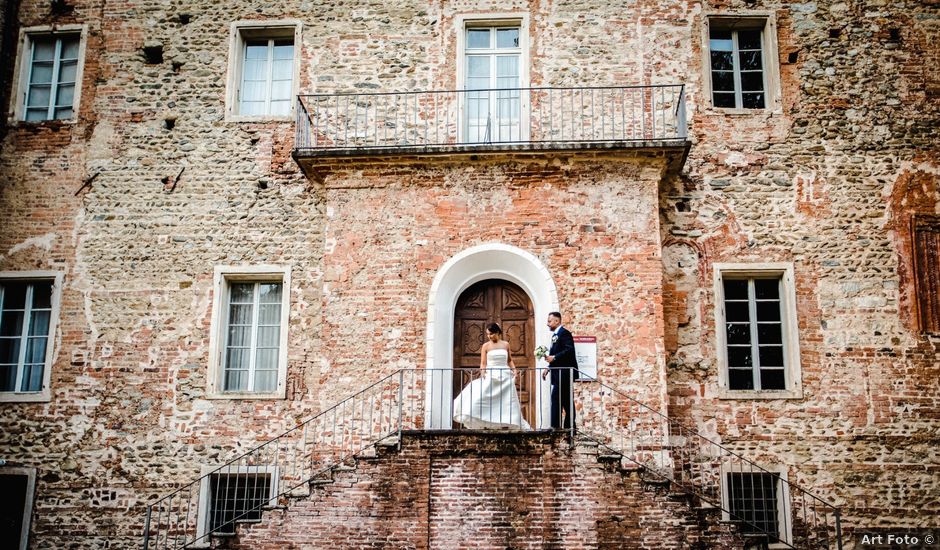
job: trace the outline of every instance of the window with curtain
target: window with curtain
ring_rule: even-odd
[[[241,81],[239,87],[238,114],[251,116],[264,115],[290,115],[292,102],[291,96],[293,81],[294,45],[292,38],[246,38],[242,40],[241,63]]]
[[[24,91],[24,120],[35,121],[72,118],[74,114],[74,100],[77,82],[79,59],[80,35],[30,35],[28,40],[29,56],[27,84]]]
[[[0,392],[38,392],[42,390],[49,340],[49,331],[52,312],[52,302],[53,280],[1,280],[0,285]]]
[[[466,28],[464,59],[465,80],[464,105],[464,131],[466,143],[508,142],[521,140],[521,66],[520,26],[511,26],[470,26]]]
[[[223,392],[249,392],[268,393],[276,390],[278,380],[281,331],[281,314],[283,291],[281,282],[240,282],[230,281],[228,285],[227,322],[225,332],[226,337],[222,378]]]

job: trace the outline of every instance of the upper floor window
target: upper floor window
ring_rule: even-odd
[[[940,335],[940,216],[927,214],[916,214],[913,219],[913,248],[916,296],[915,302],[917,307],[921,332]]]
[[[59,274],[11,273],[0,275],[0,401],[24,401],[41,400],[49,395],[49,383],[55,321],[58,305],[56,280]]]
[[[716,266],[718,306],[715,314],[719,345],[718,355],[721,366],[720,385],[729,395],[754,396],[794,396],[799,386],[799,364],[792,273],[790,266],[764,265],[720,265]]]
[[[283,397],[286,381],[286,345],[289,275],[287,268],[251,267],[247,268],[218,268],[217,273],[217,290],[219,299],[216,303],[217,313],[213,320],[217,328],[213,332],[213,360],[210,366],[210,393],[215,393],[217,397]]]
[[[776,80],[776,62],[772,37],[772,26],[763,18],[742,18],[714,17],[709,19],[708,30],[708,44],[709,78],[713,107],[733,109],[763,109],[771,107]]]
[[[26,30],[19,59],[18,84],[14,107],[16,119],[27,121],[65,120],[74,119],[79,100],[82,68],[82,27],[71,26],[60,28],[53,32],[38,28]]]
[[[299,24],[288,23],[248,22],[235,24],[229,75],[229,113],[236,118],[250,119],[288,117],[291,113],[297,90],[299,59],[295,47],[299,40]]]
[[[464,77],[464,134],[466,142],[473,143],[508,142],[522,140],[522,101],[521,90],[524,72],[523,61],[523,29],[521,23],[517,22],[489,23],[468,22],[464,29],[464,47],[461,61]]]

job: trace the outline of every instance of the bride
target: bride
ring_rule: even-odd
[[[508,342],[501,339],[502,331],[498,324],[492,323],[485,329],[488,340],[481,348],[480,378],[474,380],[461,391],[454,401],[454,420],[468,429],[514,429],[531,430],[530,426],[522,416],[519,398],[514,384],[515,368],[510,352]]]

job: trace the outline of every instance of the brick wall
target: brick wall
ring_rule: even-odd
[[[600,335],[604,381],[631,391],[757,460],[788,465],[792,479],[845,506],[848,526],[927,526],[937,514],[938,463],[934,452],[940,406],[938,341],[918,334],[913,320],[908,217],[912,211],[938,212],[937,123],[938,6],[930,2],[652,2],[615,6],[602,2],[460,2],[256,3],[238,0],[221,5],[153,0],[66,2],[75,9],[54,15],[46,2],[22,0],[17,26],[84,23],[89,28],[78,121],[11,126],[0,146],[0,270],[55,269],[66,273],[49,404],[0,404],[0,459],[39,469],[32,539],[35,547],[138,545],[143,505],[172,486],[309,416],[380,375],[401,367],[423,367],[427,295],[435,272],[452,255],[479,242],[500,241],[534,252],[557,280],[561,303],[577,332]],[[687,83],[693,145],[682,173],[662,180],[652,158],[625,163],[479,162],[445,166],[353,167],[318,181],[306,178],[290,160],[292,123],[229,123],[223,115],[230,22],[242,19],[303,20],[301,91],[453,89],[456,16],[495,11],[529,14],[532,85]],[[792,400],[725,400],[717,397],[712,266],[715,262],[792,261],[795,267],[804,398]],[[214,265],[285,262],[293,265],[287,400],[233,401],[207,399],[206,383]],[[730,114],[710,108],[703,92],[701,14],[744,10],[776,14],[782,100],[780,109],[760,114]],[[163,44],[164,63],[148,65],[141,49],[145,42]],[[542,212],[548,200],[569,206],[560,217]],[[186,167],[176,186],[164,184]]]

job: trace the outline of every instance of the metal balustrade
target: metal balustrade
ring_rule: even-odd
[[[400,445],[402,431],[437,431],[451,433],[468,429],[453,421],[455,393],[480,376],[479,369],[404,369],[394,372],[291,429],[243,453],[149,505],[146,512],[143,549],[189,548],[208,544],[211,536],[234,533],[238,524],[260,521],[265,510],[287,504],[290,496],[306,497],[310,485],[329,476],[334,468],[383,444]],[[583,383],[573,382],[569,397],[576,405],[576,425],[560,431],[573,440],[593,442],[609,456],[643,475],[672,483],[676,489],[692,496],[695,505],[719,509],[726,519],[737,520],[741,532],[767,543],[793,548],[842,549],[840,510],[776,473],[768,471],[739,452],[708,438],[605,383],[594,380]],[[532,430],[550,430],[551,388],[544,369],[517,369],[512,373],[516,387],[522,387],[521,410]],[[487,403],[494,410],[505,410],[497,395],[462,393],[461,398]],[[521,431],[518,420],[510,417],[500,432]],[[561,368],[560,376],[571,379],[573,372]]]
[[[548,87],[402,92],[317,94],[297,96],[295,155],[300,156],[337,150],[391,150],[413,148],[444,151],[460,147],[477,148],[499,145],[572,146],[579,144],[620,144],[646,142],[660,145],[687,139],[687,128],[684,85],[652,85],[554,88]]]

